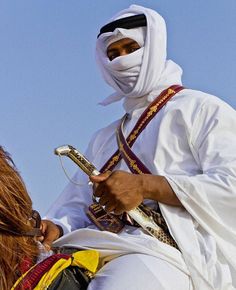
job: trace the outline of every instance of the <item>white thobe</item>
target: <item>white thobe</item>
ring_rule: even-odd
[[[167,264],[191,279],[194,289],[199,290],[217,289],[221,290],[236,289],[236,228],[235,224],[236,216],[236,156],[235,152],[236,136],[236,112],[228,105],[216,97],[197,91],[186,89],[177,94],[168,102],[148,125],[135,142],[132,149],[153,174],[165,176],[184,207],[176,207],[160,204],[160,208],[172,235],[178,244],[180,251],[173,248],[148,235],[140,228],[125,226],[121,233],[117,234],[99,231],[90,221],[86,215],[87,206],[91,203],[92,188],[88,184],[88,177],[79,170],[73,180],[81,185],[69,183],[60,197],[48,212],[47,217],[63,227],[66,234],[56,242],[55,246],[66,245],[98,249],[101,255],[100,266],[122,255],[145,255]],[[99,169],[117,148],[115,132],[119,122],[117,121],[96,133],[90,143],[85,156]],[[130,113],[130,117],[126,123],[124,131],[126,137],[145,108],[139,108]],[[158,268],[153,261],[146,265],[148,270],[158,276]],[[129,171],[125,163],[121,161],[116,168]],[[130,289],[143,289],[138,286],[141,282],[138,278],[136,287]],[[165,279],[171,279],[171,270]],[[175,289],[170,286],[161,289]],[[147,201],[152,205],[154,201]]]

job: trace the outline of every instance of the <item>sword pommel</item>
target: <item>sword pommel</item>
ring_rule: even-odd
[[[64,146],[57,147],[54,151],[55,154],[60,156],[66,156],[68,157],[78,165],[88,176],[101,174],[100,173],[96,168],[87,158],[71,145],[62,145]]]

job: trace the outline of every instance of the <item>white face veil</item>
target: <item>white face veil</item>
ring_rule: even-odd
[[[137,101],[151,93],[158,90],[158,87],[164,83],[161,79],[166,80],[166,69],[169,75],[174,69],[175,73],[178,69],[178,76],[173,84],[181,84],[180,76],[182,72],[180,68],[171,61],[171,69],[166,58],[166,27],[164,19],[155,11],[150,9],[135,5],[131,5],[128,9],[123,10],[113,17],[110,21],[111,22],[118,19],[140,14],[144,14],[147,22],[147,26],[129,29],[117,28],[112,32],[101,33],[97,40],[96,47],[96,59],[103,76],[105,80],[110,86],[114,88],[115,93],[103,101],[101,104],[105,105],[119,100],[125,97],[125,102],[134,102],[134,98]],[[109,45],[110,44],[122,38],[130,38],[134,40],[139,44],[141,48],[128,55],[118,57],[111,61],[108,59],[106,50]]]

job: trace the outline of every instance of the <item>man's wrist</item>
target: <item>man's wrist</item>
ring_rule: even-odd
[[[143,195],[144,199],[150,199],[158,201],[159,200],[160,180],[161,179],[160,176],[148,174],[144,174],[139,176],[142,176],[142,181]]]

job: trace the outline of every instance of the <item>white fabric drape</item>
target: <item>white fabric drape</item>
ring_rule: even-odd
[[[184,90],[176,95],[158,114],[139,137],[133,147],[134,151],[151,171],[154,174],[165,175],[184,207],[180,208],[160,204],[162,212],[169,226],[170,231],[180,247],[182,255],[168,246],[143,233],[142,229],[135,229],[128,226],[118,235],[97,231],[85,215],[87,205],[91,203],[91,189],[87,185],[87,177],[79,171],[75,178],[76,182],[84,182],[84,186],[77,187],[73,184],[69,184],[58,200],[48,213],[48,217],[61,224],[67,232],[80,229],[60,239],[56,245],[61,245],[65,244],[97,248],[104,257],[109,260],[118,255],[137,252],[160,257],[186,273],[190,273],[195,289],[207,289],[222,290],[235,289],[235,285],[236,269],[235,263],[236,259],[236,232],[234,222],[236,218],[235,206],[236,202],[236,164],[235,149],[236,135],[231,131],[236,125],[236,112],[217,98],[198,91]],[[115,129],[118,123],[116,122],[95,134],[86,155],[99,169],[116,149]],[[140,108],[132,112],[124,130],[126,137],[144,109]],[[121,162],[116,169],[128,170],[126,163]],[[213,110],[215,110],[214,118],[209,118]]]

